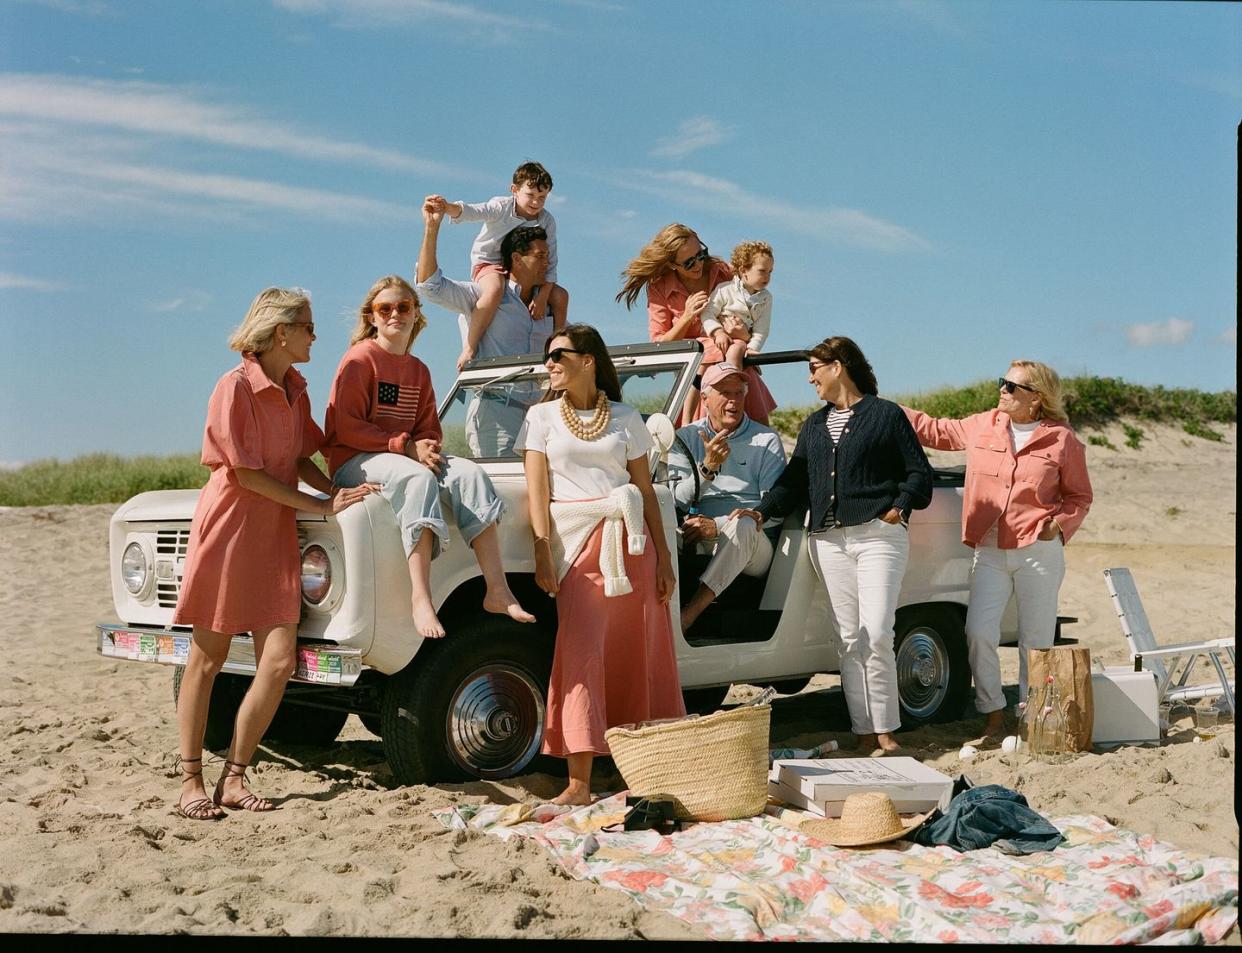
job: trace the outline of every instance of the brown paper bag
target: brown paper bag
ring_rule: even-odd
[[[1063,646],[1047,649],[1027,649],[1028,687],[1027,709],[1038,710],[1044,706],[1048,688],[1047,677],[1052,674],[1061,702],[1062,713],[1066,721],[1066,744],[1069,752],[1091,751],[1094,710],[1093,706],[1090,655],[1087,647],[1073,646]]]

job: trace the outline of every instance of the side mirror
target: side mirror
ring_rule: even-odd
[[[649,415],[646,421],[646,426],[654,442],[657,453],[659,459],[664,460],[675,439],[675,429],[672,422],[667,415],[657,412]]]

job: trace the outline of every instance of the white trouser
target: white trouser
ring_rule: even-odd
[[[1011,595],[1016,596],[1019,634],[1019,701],[1025,701],[1027,694],[1027,649],[1046,649],[1054,645],[1058,592],[1065,573],[1064,547],[1059,539],[1035,542],[1019,549],[1000,549],[994,545],[981,545],[975,548],[972,566],[969,605],[965,624],[970,665],[976,687],[976,707],[982,714],[1005,708],[998,648],[1001,636],[1001,620]]]
[[[840,666],[842,685],[851,721],[851,730],[857,735],[893,732],[900,726],[900,711],[894,651],[894,626],[899,594],[909,554],[908,530],[901,524],[889,524],[878,518],[862,525],[836,528],[810,535],[811,556],[826,587],[841,641]]]
[[[731,520],[717,521],[718,535],[715,540],[706,541],[712,545],[713,557],[699,580],[718,597],[738,575],[761,576],[767,569],[773,555],[773,548],[770,539],[758,526],[754,520],[746,517],[739,517]]]

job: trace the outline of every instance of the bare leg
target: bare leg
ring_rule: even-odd
[[[748,341],[744,341],[733,339],[730,344],[726,352],[725,361],[734,367],[741,368],[747,349]]]
[[[558,332],[564,327],[567,321],[567,315],[569,300],[569,296],[566,290],[558,284],[554,284],[549,297],[549,303],[553,317],[553,331]]]
[[[679,425],[684,426],[694,421],[697,412],[699,399],[699,389],[692,385],[688,392],[683,405],[682,418]]]
[[[681,611],[681,626],[683,634],[692,626],[699,616],[716,598],[716,594],[705,584],[700,583],[692,598]]]
[[[1004,735],[1004,709],[999,709],[986,715],[986,721],[983,736],[998,737]]]
[[[484,611],[498,614],[507,615],[517,621],[527,623],[536,621],[535,617],[525,610],[510,590],[503,569],[496,525],[493,523],[475,537],[471,544],[486,582],[486,592],[483,602]]]
[[[862,753],[867,753],[874,750],[878,747],[877,738],[875,734],[856,735],[856,750]]]
[[[479,276],[476,282],[479,288],[479,296],[469,320],[470,332],[476,333],[476,339],[480,339],[493,320],[502,298],[506,282],[505,276],[496,272],[489,272]],[[456,362],[459,372],[468,361],[473,359],[474,353],[467,344]]]
[[[430,583],[430,569],[433,547],[433,533],[429,530],[423,529],[409,559],[409,567],[412,589],[412,615],[420,635],[424,638],[441,638],[446,634],[437,616],[432,599]]]
[[[245,786],[244,772],[280,704],[287,683],[295,668],[297,624],[290,623],[257,630],[253,633],[256,657],[256,673],[237,713],[233,737],[228,754],[228,765],[217,786],[216,802],[225,807],[241,807],[254,811],[272,810],[271,801],[252,795]]]
[[[569,805],[588,805],[592,803],[590,791],[590,779],[594,754],[590,752],[571,753],[567,756],[569,777],[568,787],[551,803]]]
[[[182,677],[177,702],[177,721],[181,760],[190,766],[184,771],[180,795],[178,805],[184,807],[197,801],[210,800],[207,794],[201,772],[190,774],[201,763],[202,747],[212,686],[227,657],[230,636],[195,626],[193,630],[191,648]],[[203,805],[191,813],[204,819],[221,816],[225,813],[216,807]]]

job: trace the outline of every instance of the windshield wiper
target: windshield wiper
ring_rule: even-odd
[[[496,385],[508,382],[513,379],[522,375],[532,373],[535,369],[535,365],[531,365],[518,368],[478,385],[467,383],[463,386],[475,387],[480,391],[486,391],[492,388]]]

